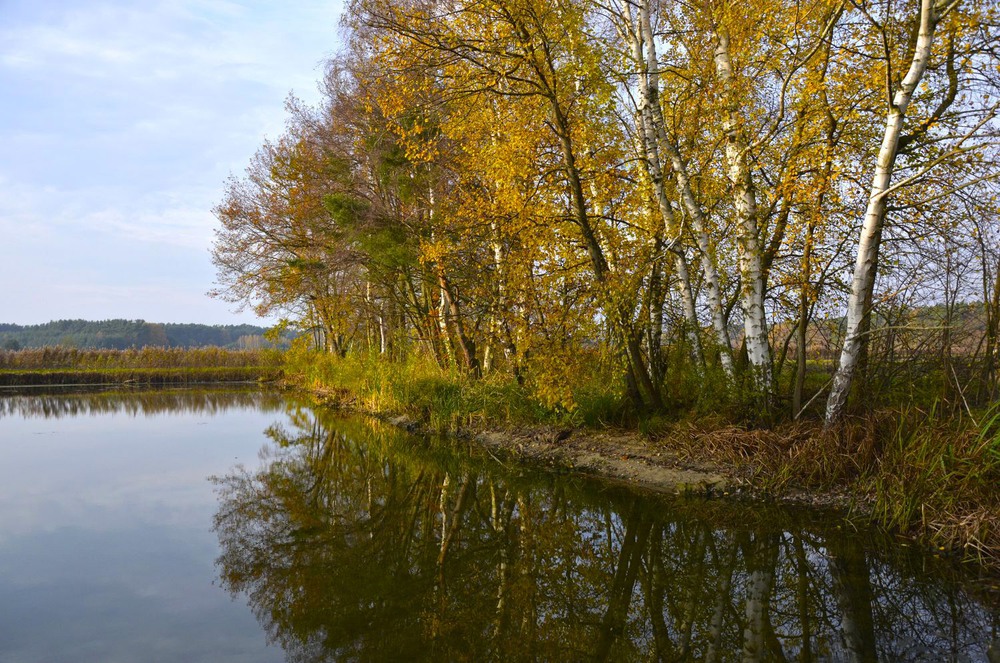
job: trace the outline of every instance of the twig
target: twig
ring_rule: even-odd
[[[971,411],[968,403],[966,399],[953,364],[950,368],[955,380],[955,384],[971,420],[976,428],[978,429],[979,425]]]
[[[829,379],[807,403],[797,412],[793,418],[793,420],[797,420],[802,413],[824,392],[826,388],[832,384],[834,378]]]

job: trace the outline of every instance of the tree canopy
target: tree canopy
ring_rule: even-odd
[[[688,388],[741,391],[752,412],[796,417],[833,383],[826,416],[832,424],[842,416],[852,392],[858,405],[870,402],[886,366],[899,367],[907,358],[934,356],[942,394],[994,399],[1000,336],[1000,233],[998,229],[998,11],[993,0],[772,0],[663,3],[657,1],[493,0],[489,2],[352,0],[343,19],[347,46],[327,64],[322,104],[313,109],[291,99],[286,134],[262,146],[243,176],[232,178],[215,212],[220,222],[213,251],[220,297],[288,318],[326,352],[429,353],[443,366],[478,376],[503,371],[530,385],[544,405],[573,409],[572,378],[580,362],[603,361],[617,368],[623,393],[641,410],[661,411],[691,397]],[[899,323],[928,303],[945,307],[944,317],[934,327]],[[807,393],[806,373],[819,365],[832,379]],[[955,315],[960,303],[976,306],[975,322],[961,322]]]

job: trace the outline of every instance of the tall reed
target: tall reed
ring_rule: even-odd
[[[124,350],[106,349],[81,349],[56,346],[43,348],[16,350],[0,350],[0,370],[86,370],[131,369],[278,367],[283,363],[282,351],[265,349],[255,350],[230,350],[217,347],[191,348],[168,348],[151,346]]]

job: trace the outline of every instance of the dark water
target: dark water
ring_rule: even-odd
[[[990,661],[989,647],[1000,637],[1000,608],[994,581],[829,517],[749,505],[643,496],[571,477],[546,475],[457,450],[454,443],[412,438],[388,426],[339,417],[254,393],[157,392],[149,394],[0,397],[0,661],[555,660]]]

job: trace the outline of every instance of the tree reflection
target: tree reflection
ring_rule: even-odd
[[[963,593],[958,584],[914,578],[900,560],[874,557],[862,534],[845,536],[832,527],[805,529],[790,515],[765,509],[686,500],[643,499],[625,492],[599,493],[576,479],[526,476],[453,454],[431,441],[417,440],[387,426],[319,415],[307,408],[291,406],[287,422],[267,430],[272,442],[259,472],[239,469],[217,480],[221,502],[214,524],[221,543],[219,566],[223,586],[235,595],[244,595],[271,639],[283,645],[290,660],[654,660],[759,661],[982,660],[998,628],[998,615]]]

